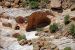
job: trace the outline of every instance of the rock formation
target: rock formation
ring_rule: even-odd
[[[47,15],[51,15],[47,12],[43,12],[40,11],[36,12],[35,12],[30,15],[28,19],[28,24],[26,28],[26,31],[34,30],[38,27],[43,27],[50,24],[51,21],[50,20],[47,16]]]

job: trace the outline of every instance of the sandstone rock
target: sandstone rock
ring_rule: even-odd
[[[16,33],[12,35],[12,36],[16,38],[21,35],[18,33]]]
[[[11,27],[12,29],[12,24],[10,23],[2,23],[3,26],[7,27]]]
[[[14,3],[18,4],[19,0],[15,0]]]
[[[71,20],[75,21],[75,17],[72,17]]]
[[[26,28],[26,31],[30,31],[36,29],[38,27],[42,27],[46,26],[50,24],[50,19],[46,16],[51,14],[48,13],[39,11],[40,12],[35,12],[30,15],[28,19],[28,24]]]
[[[54,8],[60,8],[61,6],[61,0],[51,0],[51,7]]]
[[[17,8],[20,7],[18,6],[20,5],[16,5],[12,7]]]
[[[32,41],[30,40],[28,40],[28,45],[31,45],[32,43]]]
[[[24,18],[21,16],[20,16],[15,19],[17,23],[22,24],[25,22]]]
[[[72,4],[71,0],[62,0],[62,8],[65,9],[70,8]]]
[[[0,15],[3,11],[4,13],[4,11],[1,5],[0,8]]]
[[[59,50],[59,48],[55,48],[54,50]]]
[[[10,6],[10,2],[5,2],[5,7],[9,7]]]
[[[71,11],[75,11],[75,2],[71,7]]]
[[[14,3],[12,3],[11,6],[13,7],[17,4]]]
[[[23,39],[19,41],[20,46],[21,45],[24,45],[28,43],[25,39]]]

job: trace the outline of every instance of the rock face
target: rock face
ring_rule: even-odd
[[[44,12],[38,11],[39,12],[35,12],[30,15],[28,20],[28,24],[26,28],[26,31],[34,30],[38,27],[43,27],[50,24],[50,19],[46,16],[50,14],[47,12],[48,13]]]

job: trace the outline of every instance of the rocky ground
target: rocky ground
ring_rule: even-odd
[[[71,23],[75,23],[75,11],[70,8],[69,8],[65,10],[64,9],[67,7],[64,7],[63,12],[61,13],[59,13],[59,12],[48,9],[39,9],[35,10],[22,8],[6,8],[5,6],[3,9],[1,5],[0,8],[0,50],[64,50],[65,47],[70,47],[73,49],[71,50],[75,50],[75,38],[72,37],[72,35],[70,35],[67,31],[68,28]],[[59,31],[55,32],[56,33],[51,33],[49,29],[50,24],[53,24],[51,23],[55,23],[59,24]],[[51,1],[51,5],[53,8],[57,8],[61,6],[60,2],[61,1],[57,0],[55,4],[54,1],[56,0],[51,0],[52,2]],[[64,26],[64,19],[65,15],[69,15],[70,16],[70,20],[72,20],[72,22],[66,26],[65,24]],[[38,28],[38,27],[40,24],[44,24],[42,26],[45,24],[46,24],[48,25],[42,28]],[[35,29],[36,30],[31,30],[31,29]],[[69,2],[68,0],[67,4]],[[21,37],[18,37],[19,36]]]

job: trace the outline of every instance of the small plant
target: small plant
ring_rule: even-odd
[[[26,39],[25,35],[21,35],[18,33],[16,33],[12,36],[16,38],[17,38],[18,42],[19,41],[23,39]]]
[[[64,21],[65,25],[69,24],[70,23],[69,16],[70,15],[66,15],[64,18]]]
[[[23,39],[26,39],[25,35],[21,35],[17,37],[18,42],[19,41]]]
[[[50,28],[49,28],[51,32],[52,33],[56,32],[58,29],[58,25],[56,23],[52,23],[54,24],[50,25]]]
[[[70,31],[69,31],[72,36],[75,37],[75,25],[73,24],[71,24],[70,29]]]
[[[34,1],[31,1],[30,4],[30,8],[33,9],[38,8],[38,4],[39,6],[38,2]]]
[[[71,47],[65,47],[64,50],[71,50]]]

